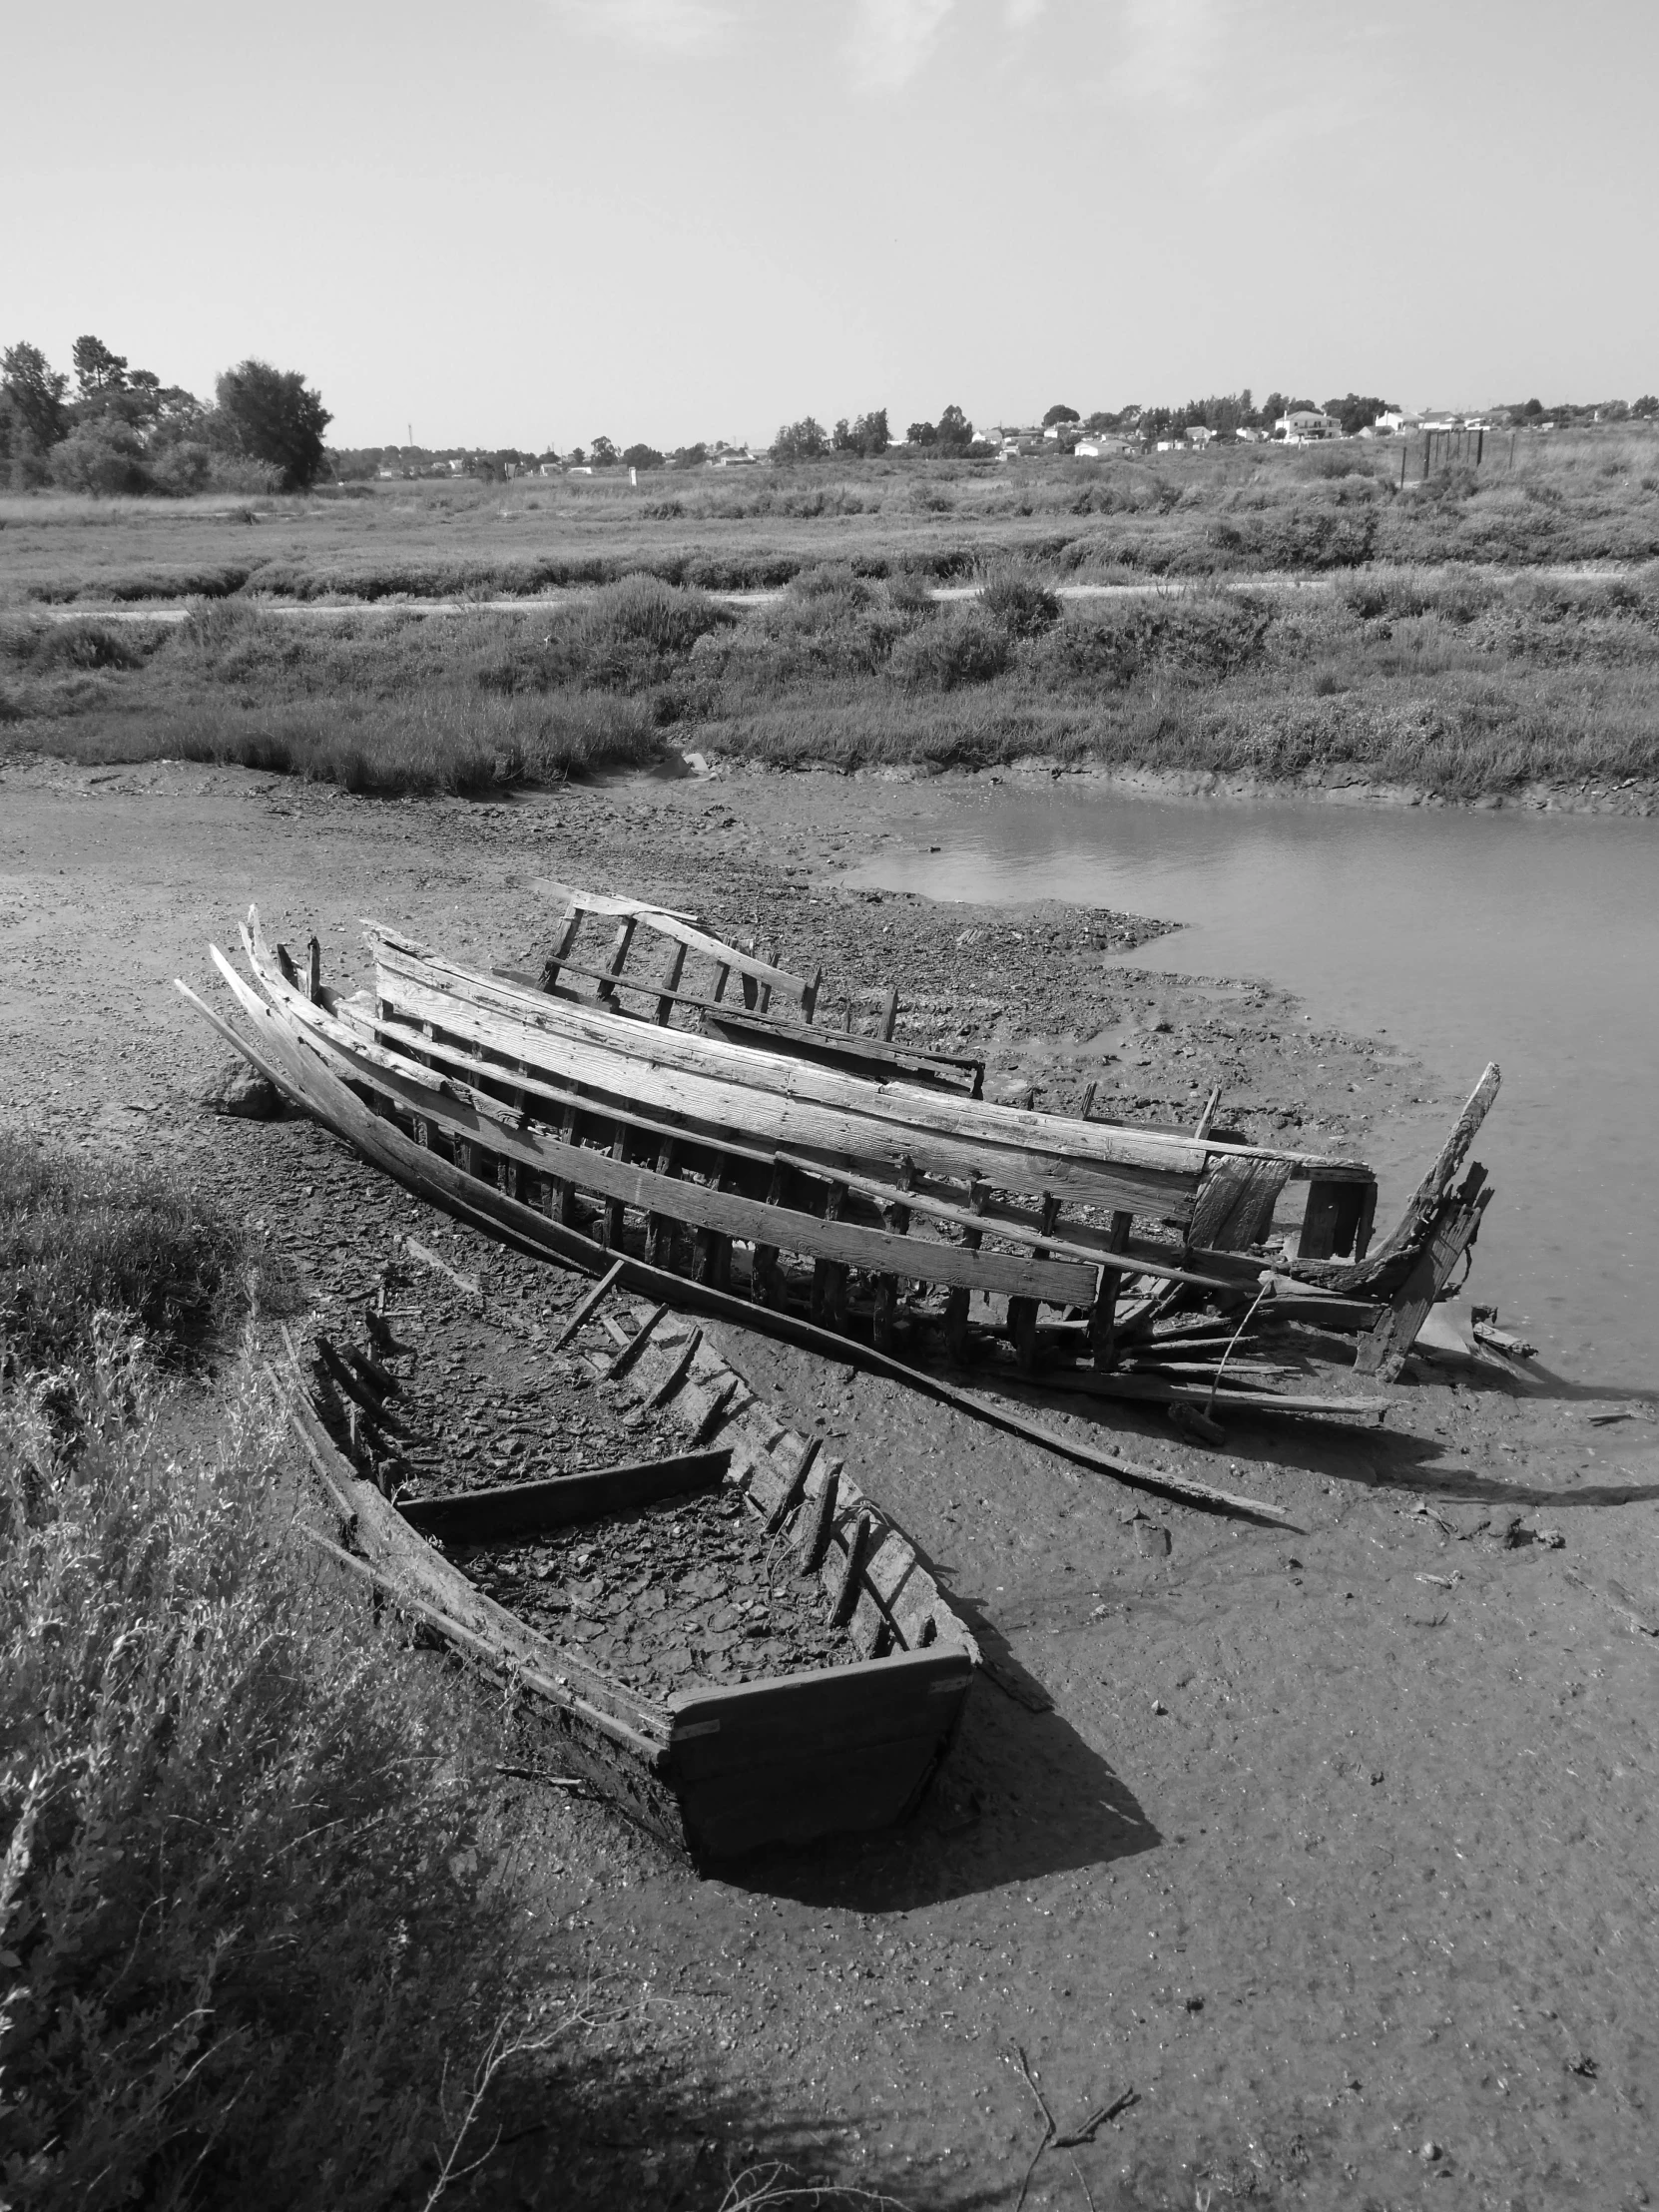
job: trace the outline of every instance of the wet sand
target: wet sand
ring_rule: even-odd
[[[490,2201],[531,2206],[714,2203],[749,2146],[917,2205],[1012,2205],[1043,2125],[1009,2051],[1022,2047],[1063,2132],[1131,2087],[1137,2099],[1086,2144],[1040,2158],[1026,2203],[1115,2205],[1640,2205],[1653,2167],[1655,1687],[1659,1685],[1659,1426],[1651,1398],[1594,1396],[1548,1376],[1524,1393],[1449,1368],[1398,1384],[1383,1427],[1235,1422],[1219,1454],[1124,1406],[1103,1423],[1145,1457],[1283,1504],[1289,1529],[1251,1528],[1132,1494],[871,1378],[721,1328],[720,1350],[797,1424],[817,1425],[914,1539],[1017,1695],[982,1681],[943,1785],[911,1828],[862,1843],[767,1857],[701,1883],[603,1808],[503,1776],[495,1821],[534,1954],[560,1989],[591,1974],[606,2023],[592,2047],[606,2093],[581,2123],[542,2103],[487,2177]],[[326,1316],[409,1228],[489,1283],[504,1257],[433,1220],[307,1125],[223,1123],[195,1108],[220,1052],[171,987],[176,972],[203,987],[209,937],[228,947],[251,898],[274,934],[321,936],[325,972],[361,978],[360,915],[402,924],[464,957],[507,965],[546,945],[562,882],[644,890],[817,956],[871,1014],[890,974],[911,1036],[987,1056],[990,1079],[1065,1105],[1095,1079],[1100,1109],[1179,1121],[1220,1082],[1231,1120],[1323,1150],[1404,1124],[1427,1152],[1457,1102],[1384,1040],[1318,1030],[1273,984],[1140,973],[1122,955],[1131,917],[1054,908],[978,911],[850,892],[836,875],[906,820],[906,787],[768,776],[568,793],[496,806],[368,803],[247,774],[166,767],[86,773],[42,763],[0,771],[0,1115],[74,1141],[113,1143],[195,1175],[291,1245]],[[564,1458],[607,1455],[602,1425]]]

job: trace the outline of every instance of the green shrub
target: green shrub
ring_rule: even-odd
[[[990,569],[980,590],[980,602],[987,613],[1013,637],[1020,638],[1039,636],[1060,620],[1061,604],[1055,593],[1036,577],[1012,564],[1003,564]]]
[[[128,424],[112,418],[96,418],[79,425],[51,451],[50,463],[53,480],[67,490],[106,496],[143,493],[152,487],[144,442]]]
[[[1012,657],[1013,643],[1006,629],[977,604],[952,606],[902,636],[893,647],[889,666],[895,679],[908,688],[947,691],[966,685],[985,683],[1005,672]]]
[[[124,1162],[76,1159],[49,1152],[28,1136],[0,1129],[0,1334],[6,1340],[0,1366],[18,1372],[86,1357],[94,1314],[116,1309],[144,1329],[168,1356],[183,1354],[232,1317],[248,1291],[249,1257],[242,1232],[202,1197]],[[276,1293],[279,1280],[267,1274],[264,1288]]]

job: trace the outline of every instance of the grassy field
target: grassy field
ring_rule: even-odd
[[[1486,465],[1399,487],[1399,452],[1365,446],[1004,467],[897,464],[743,475],[407,485],[243,505],[36,499],[0,502],[0,721],[8,748],[103,762],[159,757],[239,761],[375,791],[464,791],[644,762],[671,745],[775,763],[991,765],[1029,756],[1286,781],[1338,777],[1471,798],[1536,784],[1647,781],[1659,770],[1659,433],[1618,431],[1491,441]],[[527,602],[440,616],[386,602],[436,595]],[[120,601],[129,617],[185,597],[182,622],[101,619],[96,607]],[[1140,585],[1139,596],[1054,600],[1065,584]],[[778,596],[747,607],[711,595],[753,587]],[[980,596],[941,604],[931,594],[953,583]]]

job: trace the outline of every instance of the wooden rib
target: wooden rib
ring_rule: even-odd
[[[560,932],[553,949],[543,966],[540,982],[540,989],[551,992],[566,956],[573,946],[580,931],[583,915],[581,907],[572,903],[567,909],[562,921]]]
[[[1125,1153],[1148,1150],[1148,1158],[1089,1158],[1036,1149],[1069,1125],[1040,1126],[1040,1118],[919,1086],[871,1082],[802,1060],[642,1024],[638,1048],[622,1040],[615,1020],[550,1001],[575,1019],[572,1031],[556,1035],[516,1014],[482,1007],[415,979],[387,972],[380,995],[449,1032],[463,1046],[484,1046],[511,1062],[553,1059],[565,1080],[746,1136],[895,1164],[906,1151],[930,1171],[959,1178],[982,1172],[999,1188],[1032,1191],[1050,1188],[1099,1205],[1122,1205],[1146,1215],[1183,1221],[1192,1210],[1203,1152],[1187,1144],[1179,1157],[1156,1150],[1169,1140],[1129,1139]],[[469,1053],[436,1037],[426,1049],[448,1066],[469,1065]],[[1003,1117],[984,1128],[958,1128],[939,1112],[947,1098],[960,1115]],[[1090,1137],[1117,1135],[1091,1123]]]
[[[659,1046],[687,1041],[687,1032],[640,1028],[653,1044],[641,1052],[618,1043],[616,1025],[602,1015],[608,1035],[558,1042],[559,1080],[516,1079],[528,1094],[569,1099],[575,1086],[607,1095],[579,1101],[585,1110],[659,1129],[667,1116],[681,1135],[688,1121],[740,1136],[722,1135],[721,1149],[742,1151],[744,1137],[804,1146],[895,1167],[911,1153],[935,1175],[965,1179],[982,1171],[993,1175],[997,1187],[1016,1190],[1055,1187],[1091,1204],[1123,1204],[1152,1216],[1180,1222],[1192,1211],[1196,1178],[1164,1168],[1066,1161],[1054,1156],[1004,1151],[994,1140],[977,1144],[911,1127],[894,1109],[897,1087],[837,1077],[853,1095],[849,1108],[798,1096],[787,1081],[774,1091],[662,1066]],[[430,1027],[452,1032],[421,1039],[421,1051],[439,1068],[506,1082],[538,1042],[534,1029],[511,1035],[517,1017],[481,1013],[467,1003],[418,988]],[[378,1021],[366,1010],[341,1001],[337,1018],[381,1036],[393,1036],[405,1025]],[[735,1047],[744,1057],[765,1058],[788,1075],[823,1077],[832,1072],[776,1055],[750,1055]],[[869,1117],[859,1111],[860,1095],[887,1101],[887,1110]],[[946,1093],[907,1088],[904,1097],[938,1102]],[[499,1055],[504,1066],[482,1065],[476,1055],[481,1046]],[[280,981],[255,963],[264,982]]]
[[[665,1304],[657,1304],[637,1329],[635,1334],[611,1360],[605,1372],[605,1380],[619,1381],[643,1352],[654,1331],[670,1310]]]
[[[677,943],[671,959],[670,969],[657,997],[655,1020],[658,1025],[666,1026],[671,1017],[683,971],[687,948],[683,943]]]
[[[784,1086],[794,1096],[807,1097],[1009,1149],[1047,1152],[1082,1165],[1136,1165],[1179,1174],[1197,1173],[1209,1157],[1287,1159],[1297,1170],[1361,1176],[1372,1172],[1363,1163],[1266,1147],[1216,1143],[1099,1122],[1081,1123],[1066,1117],[954,1098],[897,1082],[875,1086],[761,1052],[678,1031],[653,1040],[649,1060],[662,1067],[725,1073],[736,1082],[769,1089]],[[606,1015],[576,1004],[501,986],[493,978],[436,955],[411,953],[398,938],[370,927],[370,943],[378,964],[407,983],[424,987],[439,1003],[434,1018],[458,995],[481,1012],[500,1014],[517,1023],[614,1047],[617,1036]]]
[[[609,1204],[670,1216],[691,1226],[877,1272],[887,1272],[1004,1295],[1028,1295],[1059,1305],[1086,1303],[1094,1293],[1093,1270],[1067,1261],[1040,1262],[997,1251],[974,1256],[955,1245],[895,1237],[885,1230],[821,1217],[669,1176],[587,1147],[567,1144],[535,1128],[515,1129],[502,1123],[487,1131],[488,1146],[522,1160],[541,1174],[595,1193]],[[468,1142],[467,1101],[422,1090],[415,1077],[431,1078],[423,1069],[405,1077],[351,1046],[333,1043],[320,1023],[303,1025],[312,1050],[341,1064],[347,1078],[387,1089],[405,1111],[424,1117],[434,1127],[454,1127]],[[394,1057],[379,1047],[380,1060]]]
[[[572,1340],[618,1283],[624,1272],[625,1262],[616,1261],[589,1293],[579,1302],[548,1349],[556,1353]]]
[[[1169,1264],[1158,1256],[1160,1248],[1144,1242],[1134,1245],[1112,1243],[1116,1230],[1101,1230],[1088,1223],[1065,1223],[1045,1231],[1040,1215],[988,1195],[978,1212],[958,1199],[936,1198],[919,1178],[889,1180],[845,1170],[784,1151],[776,1156],[788,1166],[816,1178],[841,1180],[851,1190],[872,1198],[885,1207],[897,1204],[955,1228],[1029,1247],[1041,1247],[1043,1254],[1078,1260],[1098,1268],[1110,1254],[1125,1252],[1135,1263],[1125,1271],[1213,1290],[1233,1289],[1234,1275],[1216,1276]]]
[[[250,1039],[179,978],[175,986],[224,1041],[270,1079],[284,1096],[428,1203],[526,1257],[592,1269],[602,1260],[592,1241],[460,1175],[438,1156],[424,1152],[392,1124],[375,1117],[314,1054],[307,1054],[283,1016],[224,964],[255,1033]],[[866,1368],[1070,1462],[1133,1487],[1274,1525],[1286,1522],[1286,1510],[1182,1475],[1126,1460],[1066,1431],[1056,1431],[1002,1402],[864,1346],[855,1339],[838,1339],[792,1314],[754,1306],[737,1296],[689,1284],[631,1259],[619,1265],[641,1290],[828,1357]]]
[[[808,1476],[822,1446],[820,1437],[812,1437],[805,1442],[794,1469],[782,1489],[764,1524],[767,1535],[776,1535],[798,1507],[804,1495]]]
[[[755,978],[785,989],[799,1002],[808,988],[808,979],[748,954],[694,926],[687,916],[641,901],[585,892],[577,894],[572,903],[584,913],[643,923],[652,930]],[[399,933],[383,932],[370,920],[363,925],[421,956],[430,956],[425,949]]]

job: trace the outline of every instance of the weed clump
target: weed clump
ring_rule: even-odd
[[[266,1305],[288,1297],[286,1281],[266,1265],[255,1271],[241,1230],[199,1195],[129,1165],[69,1160],[14,1132],[0,1131],[0,1376],[83,1360],[91,1354],[93,1317],[103,1310],[119,1310],[144,1330],[166,1358],[182,1357],[232,1320],[245,1299],[264,1291]]]
[[[992,568],[981,587],[980,602],[986,613],[1014,638],[1036,637],[1051,629],[1061,618],[1061,603],[1053,591],[1031,574],[1009,564]]]
[[[388,1641],[340,1622],[341,1592],[317,1588],[281,1525],[270,1472],[280,1430],[248,1363],[240,1372],[222,1436],[211,1449],[169,1454],[157,1439],[161,1403],[137,1341],[103,1318],[79,1370],[14,1381],[0,1395],[0,1931],[7,1991],[0,2009],[0,2169],[16,2212],[110,2212],[129,2204],[360,2212],[405,2199],[438,2130],[445,2055],[470,2061],[505,2000],[500,1917],[460,1875],[479,1861],[464,1760],[436,1697],[421,1698]],[[74,1450],[62,1443],[64,1390],[75,1393]]]

